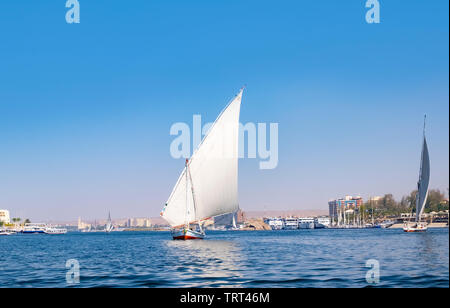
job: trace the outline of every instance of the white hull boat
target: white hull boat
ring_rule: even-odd
[[[421,223],[417,223],[413,222],[414,223],[408,223],[404,224],[403,230],[406,232],[423,232],[427,231],[428,227],[426,223],[422,222]]]
[[[0,231],[0,236],[5,236],[14,234],[17,232],[5,231]]]
[[[202,239],[206,236],[204,232],[195,231],[188,228],[182,228],[180,229],[173,229],[171,233],[174,240],[189,240]]]
[[[54,235],[60,235],[65,234],[67,233],[67,229],[57,228],[51,227],[47,227],[44,232],[45,234]]]

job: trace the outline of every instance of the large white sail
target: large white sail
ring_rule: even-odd
[[[161,216],[172,226],[179,226],[191,222],[196,221],[193,199],[192,191],[192,187],[190,183],[189,177],[187,177],[186,171],[187,169],[185,168],[179,178],[164,208]]]
[[[220,215],[237,211],[238,207],[238,158],[239,118],[242,95],[242,91],[234,98],[218,117],[181,174],[165,206],[161,215],[172,227],[180,226],[189,223],[196,222]]]
[[[427,200],[430,175],[430,165],[429,154],[426,139],[424,135],[421,161],[420,174],[418,184],[418,192],[416,198],[416,221],[420,221],[420,218],[424,210],[425,205]]]

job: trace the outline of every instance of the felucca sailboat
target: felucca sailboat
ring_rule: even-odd
[[[190,159],[186,159],[185,166],[160,215],[171,225],[173,239],[185,240],[194,239],[203,239],[205,235],[203,228],[204,221],[213,217],[238,211],[238,160],[239,118],[243,89],[239,93],[220,114]]]
[[[428,190],[430,175],[430,162],[429,155],[425,133],[425,125],[426,115],[424,120],[423,137],[423,141],[421,159],[419,176],[418,187],[418,191],[416,195],[416,216],[414,222],[407,222],[402,229],[406,232],[423,232],[427,230],[427,226],[426,222],[422,222],[421,219],[427,199],[428,194]]]
[[[108,219],[105,227],[105,231],[108,233],[110,233],[113,229],[113,227],[111,219],[110,212],[108,214]]]

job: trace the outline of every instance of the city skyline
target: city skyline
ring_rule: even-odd
[[[108,209],[117,217],[158,217],[184,164],[184,160],[171,158],[170,145],[176,136],[169,135],[170,127],[179,121],[192,125],[193,115],[201,114],[203,123],[211,122],[243,85],[247,85],[243,96],[240,122],[245,123],[278,123],[279,164],[272,170],[259,170],[259,159],[244,158],[239,161],[239,201],[243,211],[286,210],[328,210],[328,200],[348,195],[377,196],[392,193],[397,200],[415,190],[419,168],[423,115],[427,114],[427,134],[431,163],[430,188],[448,192],[449,182],[448,1],[414,2],[383,2],[380,24],[366,24],[364,1],[328,1],[322,3],[289,1],[276,5],[269,1],[213,3],[202,1],[159,3],[140,2],[123,10],[123,3],[82,1],[80,24],[66,24],[64,3],[25,1],[27,9],[23,10],[23,3],[7,2],[0,14],[0,28],[15,30],[2,32],[0,88],[0,208],[9,210],[13,217],[29,218],[34,221],[75,220],[84,212],[90,217],[106,217]]]

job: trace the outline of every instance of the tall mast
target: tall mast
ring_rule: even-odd
[[[186,191],[186,202],[185,221],[185,227],[188,228],[188,176],[187,172],[188,168],[188,159],[186,159],[185,166],[185,173]]]
[[[370,201],[371,207],[372,212],[371,210],[372,214],[371,212],[372,216],[371,214],[372,217],[372,226],[374,226],[374,213],[373,206],[373,202],[372,197]]]
[[[364,203],[362,203],[363,210],[361,212],[362,217],[361,226],[365,225],[365,217],[364,213],[365,209]]]
[[[189,178],[191,185],[191,189],[193,201],[194,213],[194,220],[198,219],[197,218],[196,198],[194,190],[194,185],[192,180],[192,176],[190,171],[189,164],[187,164],[187,172],[189,176]],[[198,223],[201,229],[200,223],[199,221]]]

